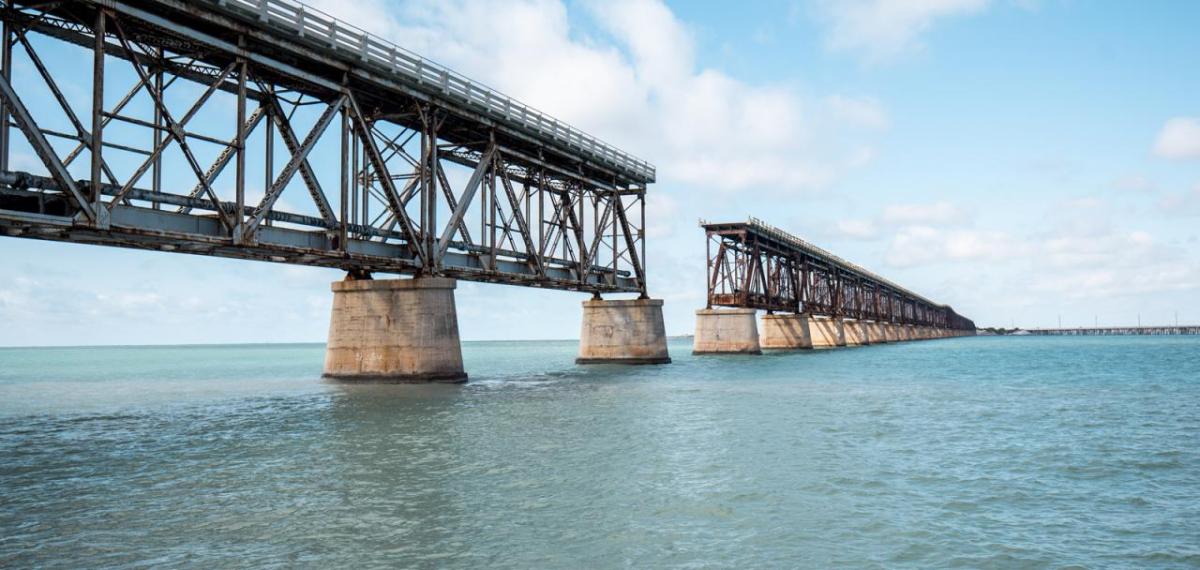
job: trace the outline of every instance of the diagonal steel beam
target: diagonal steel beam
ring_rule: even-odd
[[[523,239],[526,250],[534,260],[535,268],[539,275],[545,275],[545,269],[541,257],[536,255],[536,250],[532,240],[527,222],[521,213],[521,209],[511,182],[508,177],[507,173],[502,170],[501,180],[510,204],[514,219],[518,226],[518,231]]]
[[[160,112],[168,127],[168,131],[175,139],[189,166],[200,181],[204,184],[206,193],[213,202],[215,210],[226,229],[233,231],[234,224],[226,210],[221,205],[221,201],[211,186],[204,177],[204,173],[186,141],[186,134],[181,125],[176,121],[163,101],[161,95],[155,88],[149,76],[143,67],[141,59],[129,40],[121,24],[119,19],[114,18],[114,27],[118,39],[123,48],[127,51],[130,63],[138,75],[145,90],[151,97],[154,104]]]
[[[612,198],[615,202],[616,210],[621,229],[627,245],[630,263],[633,265],[636,281],[641,289],[643,298],[647,295],[646,284],[646,278],[641,261],[638,255],[635,241],[633,237],[622,198],[619,194],[614,193]]]
[[[197,198],[203,193],[206,186],[211,186],[234,157],[236,153],[236,145],[237,139],[236,135],[225,146],[214,162],[205,173],[203,182],[198,182],[188,195],[189,198]],[[265,116],[265,107],[260,105],[248,118],[243,128],[248,137],[254,131]],[[192,210],[192,206],[182,206],[177,209],[177,213],[188,213]]]
[[[76,131],[82,143],[90,145],[91,141],[91,136],[69,103],[32,45],[27,39],[25,31],[18,28],[15,32],[16,38],[25,49],[26,53],[58,104]],[[108,179],[110,183],[117,184],[116,178],[106,162],[102,158],[101,163],[103,172]]]
[[[53,148],[42,133],[27,109],[7,79],[0,75],[0,96],[17,126],[25,135],[32,148],[71,203],[83,213],[89,221],[94,223],[98,220],[96,214],[87,199],[82,193]]]
[[[368,159],[374,168],[390,207],[408,242],[407,246],[412,254],[424,266],[425,260],[421,248],[421,242],[412,222],[405,209],[405,205],[398,194],[386,163],[373,137],[371,126],[366,121],[356,100],[352,94],[347,92],[345,98],[350,107],[350,115],[354,123],[358,135]],[[422,228],[426,231],[432,231],[432,228]]]
[[[346,96],[342,95],[323,112],[299,148],[278,175],[275,181],[265,194],[248,221],[244,234],[248,238],[254,235],[258,228],[288,184],[297,172],[317,142],[327,129],[333,118],[346,100]]]
[[[463,190],[457,206],[453,211],[450,218],[443,231],[438,242],[436,252],[439,260],[445,255],[454,232],[462,221],[478,189],[486,171],[490,168],[495,151],[494,145],[488,146]],[[429,228],[430,232],[434,228]]]
[[[323,219],[332,227],[337,225],[338,221],[309,161],[305,158],[300,164],[300,174]],[[264,101],[272,108],[270,114],[289,153],[295,155],[298,151],[300,144],[278,101],[272,89],[260,83],[260,88],[265,96]]]
[[[438,178],[443,193],[451,212],[457,208],[458,202],[453,193],[452,187],[445,172],[440,163],[436,165]],[[459,229],[460,237],[464,242],[470,243],[472,242],[465,219],[459,222],[458,231]]]
[[[114,198],[109,204],[109,210],[127,194],[153,165],[170,143],[171,138],[163,138],[155,147],[143,163],[133,172]],[[180,120],[179,127],[185,127],[204,104],[208,101],[219,85],[227,79],[236,64],[230,63],[222,72],[207,88]]]

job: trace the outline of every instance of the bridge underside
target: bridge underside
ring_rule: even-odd
[[[3,235],[337,268],[359,275],[372,272],[432,276],[599,293],[646,293],[644,264],[645,190],[654,177],[653,168],[537,112],[400,49],[288,1],[81,0],[73,2],[0,2],[0,231]]]

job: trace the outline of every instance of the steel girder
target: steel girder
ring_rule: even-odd
[[[263,22],[249,22],[200,3],[165,0],[86,0],[71,2],[0,2],[2,65],[0,72],[0,234],[340,268],[349,271],[451,276],[462,279],[601,293],[634,292],[645,296],[645,191],[654,170],[621,154],[613,165],[629,164],[650,176],[643,179],[564,147],[549,134],[545,141],[495,120],[463,101],[406,85],[366,64],[346,60],[344,49],[323,49]],[[31,74],[54,103],[31,109]],[[60,58],[48,65],[41,52],[70,49],[91,57]],[[593,139],[586,151],[613,153]],[[13,169],[15,155],[37,157],[20,163],[24,170]],[[14,81],[14,68],[27,79]],[[81,84],[91,93],[77,96]]]
[[[706,232],[707,250],[707,305],[759,309],[771,312],[784,312],[916,325],[961,330],[975,330],[972,321],[955,313],[951,307],[934,303],[862,268],[757,220],[747,222],[727,223],[700,223]]]

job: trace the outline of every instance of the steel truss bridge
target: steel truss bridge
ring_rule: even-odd
[[[291,0],[128,0],[0,1],[0,234],[24,237],[338,268],[359,274],[374,272],[427,275],[599,293],[645,291],[645,191],[655,179],[655,168],[565,124],[390,43]]]
[[[957,314],[949,306],[937,304],[807,242],[752,217],[748,222],[724,223],[700,222],[707,234],[708,308],[719,306],[760,309],[770,312],[783,312],[974,331],[974,322]]]

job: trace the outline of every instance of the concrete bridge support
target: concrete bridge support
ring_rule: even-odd
[[[886,327],[885,323],[877,322],[867,323],[871,341],[876,344],[884,344],[889,342],[886,332]]]
[[[580,348],[576,363],[581,364],[618,363],[629,364],[662,364],[670,362],[667,346],[661,299],[607,300],[593,299],[584,302]]]
[[[871,344],[869,333],[869,328],[865,322],[856,320],[843,320],[845,346],[859,346]]]
[[[823,348],[842,347],[846,346],[846,339],[844,323],[843,319],[814,317],[809,321],[812,344],[813,348]]]
[[[813,348],[810,326],[810,319],[807,315],[793,314],[770,314],[762,316],[762,326],[761,347],[767,349],[809,349]]]
[[[889,322],[890,323],[879,323],[883,332],[883,335],[887,342],[892,343],[898,342],[901,340],[899,336],[899,330],[897,325]]]
[[[467,378],[463,365],[454,297],[455,280],[446,278],[420,278],[416,279],[346,280],[331,284],[334,297],[323,377],[339,381],[392,383],[465,382]]]
[[[742,309],[705,309],[697,310],[693,354],[761,354],[761,347],[754,309]]]

